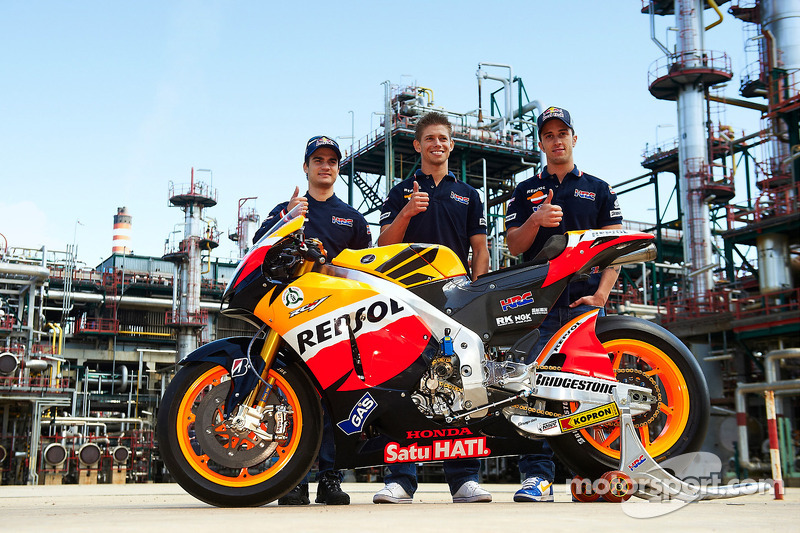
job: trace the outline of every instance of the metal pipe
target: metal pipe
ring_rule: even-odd
[[[712,7],[719,17],[718,20],[709,25],[705,27],[706,32],[707,31],[721,23],[723,20],[723,15],[718,6],[714,0],[707,0],[708,4]]]
[[[60,425],[80,425],[84,424],[95,425],[103,425],[119,423],[133,423],[140,426],[147,425],[153,425],[149,421],[136,417],[56,417],[40,421],[42,425],[53,423]]]
[[[126,306],[140,306],[172,308],[172,300],[161,298],[157,298],[137,297],[125,295],[124,299]],[[85,302],[99,303],[104,301],[114,303],[120,300],[121,296],[108,296],[104,297],[102,294],[82,293],[73,293],[72,299],[76,301]],[[65,298],[67,294],[62,291],[54,290],[50,290],[47,297],[51,299],[58,300]],[[200,308],[219,311],[219,303],[201,301]]]
[[[49,269],[45,266],[38,266],[13,263],[0,263],[0,274],[23,275],[35,277],[39,280],[48,278],[50,274]]]
[[[768,434],[770,453],[770,461],[774,491],[774,499],[779,500],[783,500],[784,495],[779,446],[776,420],[775,405],[775,392],[769,390],[765,392],[765,400],[767,415]]]
[[[655,34],[655,18],[654,1],[650,0],[649,5],[650,31],[650,35],[651,39],[667,56],[671,55],[669,49],[664,46],[658,39]]]
[[[800,379],[781,381],[769,383],[764,382],[752,383],[738,383],[735,393],[735,403],[737,414],[737,422],[739,434],[739,445],[740,457],[739,462],[746,468],[758,468],[762,466],[755,464],[750,461],[746,420],[747,415],[745,397],[746,393],[762,392],[766,390],[777,391],[791,391],[796,393],[800,393]]]

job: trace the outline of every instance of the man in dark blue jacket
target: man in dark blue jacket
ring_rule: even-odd
[[[622,215],[616,195],[607,183],[578,169],[573,160],[573,149],[577,141],[570,114],[565,109],[550,107],[538,117],[539,147],[546,156],[547,164],[539,174],[518,184],[514,192],[505,217],[508,249],[514,255],[522,254],[525,261],[533,259],[551,236],[571,231],[594,229],[622,229]],[[577,316],[597,308],[602,310],[618,277],[619,267],[609,267],[601,273],[593,273],[588,280],[570,284],[554,305],[539,328],[540,338],[525,362],[530,364],[558,329]],[[554,465],[552,451],[544,440],[539,442],[540,449],[537,453],[520,456],[519,468],[524,479],[522,488],[514,494],[514,500],[518,502],[553,502]]]
[[[477,191],[467,183],[457,180],[454,174],[448,170],[448,158],[454,146],[451,126],[446,116],[433,111],[425,116],[416,124],[414,147],[421,157],[421,164],[414,176],[403,181],[391,189],[382,210],[379,244],[386,245],[404,242],[414,242],[446,245],[453,250],[473,279],[488,272],[489,262],[486,233],[486,222],[480,197]],[[444,470],[454,503],[491,502],[491,494],[478,484],[479,459],[460,459],[444,461]],[[373,496],[373,503],[411,503],[417,487],[416,467],[414,463],[397,463],[389,466],[390,474],[384,478],[385,487]],[[468,257],[471,249],[472,253],[471,266]]]
[[[317,136],[311,138],[307,143],[303,168],[308,180],[308,190],[304,196],[300,196],[298,186],[288,202],[281,203],[273,209],[254,236],[255,243],[287,213],[300,204],[306,215],[305,236],[321,240],[329,261],[346,248],[361,249],[371,247],[371,234],[365,218],[356,210],[338,198],[333,191],[339,172],[341,152],[337,143],[329,137]],[[346,505],[350,503],[349,495],[341,490],[342,472],[333,469],[335,450],[332,422],[325,411],[322,441],[318,456],[319,468],[317,493],[315,502],[331,505]],[[309,475],[299,485],[278,501],[279,505],[306,505],[310,503],[308,492]]]

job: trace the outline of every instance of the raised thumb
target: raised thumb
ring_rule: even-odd
[[[413,193],[415,193],[419,192],[419,183],[415,180],[413,184]]]
[[[299,186],[296,186],[295,190],[291,198],[292,199],[296,198],[299,194]]]
[[[543,203],[546,204],[550,204],[552,200],[553,196],[553,191],[551,188],[548,192],[548,193],[547,197]]]

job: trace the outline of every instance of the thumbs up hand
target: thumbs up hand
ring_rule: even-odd
[[[299,195],[299,187],[296,186],[295,190],[286,208],[287,213],[291,211],[295,207],[298,205],[302,205],[302,214],[306,214],[308,210],[308,200],[304,197]]]
[[[563,211],[560,205],[552,204],[553,194],[553,190],[550,189],[546,198],[532,216],[540,227],[558,227],[563,218]]]
[[[410,218],[422,212],[426,211],[429,204],[429,197],[427,193],[419,191],[419,183],[415,180],[413,184],[413,189],[411,195],[408,196],[408,203],[403,208],[401,212],[406,217]]]

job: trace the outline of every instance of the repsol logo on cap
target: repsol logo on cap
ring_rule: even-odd
[[[302,356],[309,348],[328,343],[332,344],[339,341],[341,337],[347,337],[349,329],[356,335],[368,326],[372,326],[370,330],[380,329],[385,321],[401,313],[405,308],[401,303],[393,299],[377,299],[360,307],[354,312],[346,313],[334,318],[327,318],[300,331],[296,335],[298,353]]]

